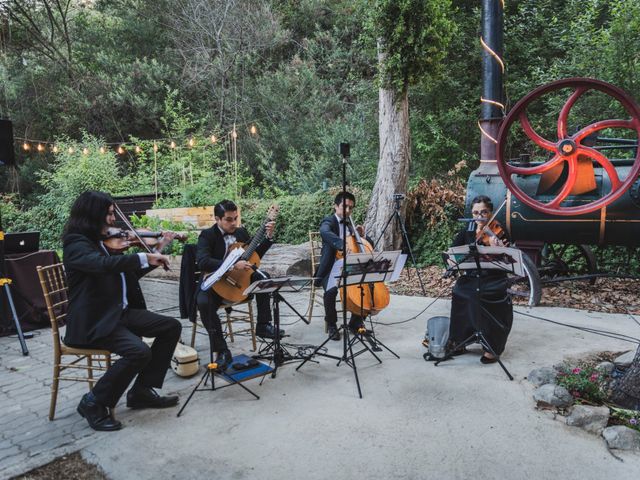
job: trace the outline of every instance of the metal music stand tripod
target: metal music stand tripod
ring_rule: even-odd
[[[404,194],[398,193],[393,194],[394,206],[394,210],[388,219],[373,247],[375,249],[383,237],[388,227],[394,219],[401,233],[402,239],[402,251],[408,253],[417,276],[423,296],[427,296],[426,290],[414,255],[408,235],[405,224],[400,214],[401,206],[402,201],[407,197]]]
[[[502,323],[489,311],[482,306],[483,282],[483,271],[494,270],[516,274],[523,277],[522,251],[507,247],[486,247],[473,244],[464,246],[450,248],[444,255],[448,267],[447,271],[457,271],[466,270],[470,272],[466,275],[474,279],[472,286],[475,293],[474,298],[475,315],[471,316],[470,321],[474,331],[468,338],[457,344],[452,346],[452,352],[478,342],[484,350],[492,354],[509,379],[514,380],[512,376],[489,343],[477,322],[484,312],[492,322],[504,329]],[[443,358],[438,360],[433,364],[437,366],[440,362],[453,358],[450,354]]]
[[[265,293],[271,294],[273,301],[273,317],[275,336],[272,342],[268,342],[265,347],[261,348],[257,355],[252,356],[256,359],[268,359],[273,362],[274,368],[271,374],[272,378],[276,377],[278,368],[283,364],[303,360],[301,357],[291,354],[286,347],[281,341],[280,330],[280,302],[283,302],[306,323],[306,319],[284,298],[282,297],[281,292],[286,292],[297,293],[310,284],[311,278],[295,277],[282,277],[280,278],[271,278],[255,281],[244,291],[243,295],[249,295]]]
[[[340,281],[339,288],[346,290],[347,286],[358,285],[367,285],[371,283],[383,281],[393,270],[393,261],[386,258],[378,263],[371,260],[384,254],[378,253],[362,253],[360,254],[349,254],[343,266],[335,265],[331,275]],[[360,399],[362,396],[355,358],[365,352],[369,352],[380,364],[382,361],[365,341],[365,332],[357,332],[352,336],[346,321],[346,308],[343,308],[343,324],[337,329],[343,333],[343,352],[341,356],[332,355],[324,352],[325,345],[331,340],[330,336],[310,354],[304,360],[296,369],[298,370],[316,355],[338,360],[337,367],[343,362],[353,369]],[[354,346],[357,341],[364,348],[354,353]],[[384,252],[395,254],[395,258],[399,257],[399,252]],[[397,355],[387,348],[392,354]],[[361,296],[364,289],[362,287]],[[342,296],[346,298],[346,293]]]
[[[0,287],[4,292],[11,312],[23,355],[26,356],[29,354],[25,339],[15,307],[10,287],[12,281],[5,274],[6,270],[4,248],[4,233],[2,225],[1,211],[0,214]],[[4,318],[7,316],[7,312],[6,305],[2,298],[2,293],[0,293],[0,302],[2,306],[1,312]]]
[[[362,276],[360,280],[357,284],[361,284],[360,293],[360,316],[365,323],[365,317],[369,317],[371,329],[369,330],[364,327],[360,327],[353,335],[349,341],[352,345],[357,341],[364,343],[365,340],[371,345],[371,353],[377,358],[374,352],[381,352],[383,348],[399,359],[400,357],[377,338],[373,325],[372,314],[364,314],[364,303],[365,290],[370,284],[382,282],[389,280],[396,268],[396,263],[400,258],[401,251],[390,251],[388,252],[377,252],[361,254],[353,254],[349,259],[349,263],[346,268],[355,275],[362,270]],[[366,349],[362,349],[353,356],[358,356],[366,351]]]

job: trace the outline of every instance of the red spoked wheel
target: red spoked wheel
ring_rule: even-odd
[[[603,208],[622,196],[638,177],[640,170],[640,149],[637,149],[634,162],[625,179],[621,179],[612,162],[604,153],[586,144],[585,138],[608,129],[619,129],[635,131],[636,139],[640,138],[640,110],[633,100],[621,89],[602,81],[584,78],[571,78],[550,83],[534,90],[519,101],[504,119],[497,137],[497,162],[501,177],[510,191],[527,206],[550,215],[568,216],[586,214]],[[578,180],[579,172],[578,164],[580,159],[589,159],[600,165],[608,177],[612,188],[607,192],[603,191],[600,198],[587,203],[575,206],[561,205],[567,200]],[[615,111],[623,112],[628,118],[604,119],[593,122],[570,135],[567,128],[569,115],[578,101],[594,91],[604,93],[605,103],[600,98],[600,104],[615,105]],[[529,195],[513,181],[512,175],[539,175],[561,166],[565,161],[567,166],[565,180],[555,196],[547,202],[543,202]],[[558,114],[556,131],[557,139],[553,140],[537,133],[531,123],[528,108],[534,106],[538,111],[540,105],[547,106],[558,100],[559,91],[565,89],[570,92]],[[514,163],[506,158],[505,151],[509,139],[520,125],[525,140],[530,143],[529,147],[545,150],[545,160],[534,165]],[[555,99],[544,101],[555,95]]]

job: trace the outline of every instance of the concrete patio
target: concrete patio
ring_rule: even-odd
[[[515,313],[513,328],[503,360],[515,378],[510,382],[497,364],[481,365],[478,353],[462,356],[436,367],[421,358],[425,350],[420,344],[428,317],[448,314],[449,300],[438,300],[414,320],[390,325],[414,317],[432,302],[429,298],[393,296],[390,306],[379,315],[376,330],[381,340],[402,358],[398,359],[384,351],[380,365],[368,352],[356,358],[363,399],[358,398],[353,370],[323,357],[296,372],[296,364],[282,365],[276,378],[254,379],[245,384],[262,397],[258,401],[238,387],[196,394],[180,419],[176,417],[177,408],[163,411],[130,411],[121,402],[116,414],[126,427],[115,433],[95,433],[74,410],[87,385],[62,382],[55,421],[47,421],[51,379],[51,331],[41,329],[28,343],[31,355],[22,357],[17,338],[0,337],[0,478],[7,478],[27,471],[64,454],[79,450],[88,461],[98,464],[110,479],[232,478],[237,479],[350,479],[358,476],[373,479],[557,478],[568,479],[636,478],[640,470],[640,453],[615,452],[622,462],[609,453],[602,438],[565,425],[548,412],[535,410],[531,385],[525,378],[533,368],[552,365],[566,359],[604,350],[621,351],[636,349],[634,344],[552,324]],[[516,310],[575,325],[581,325],[640,337],[640,328],[631,317],[552,308],[520,309]],[[289,344],[318,345],[325,339],[320,307],[310,326],[296,320],[289,308],[281,307]],[[152,278],[142,283],[149,308],[177,317],[177,282]],[[183,403],[201,376],[184,379],[169,371],[163,392],[178,392]],[[305,312],[309,293],[284,295],[296,308]],[[233,353],[251,353],[249,338],[241,337],[232,346]],[[203,363],[208,356],[206,335],[198,335],[196,345]],[[330,352],[340,354],[342,342],[330,342]],[[190,324],[184,320],[183,340],[190,339]]]

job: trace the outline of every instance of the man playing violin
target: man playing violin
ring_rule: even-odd
[[[77,409],[93,429],[104,431],[119,430],[123,425],[114,418],[112,410],[133,379],[136,379],[127,394],[127,406],[131,409],[172,407],[178,403],[178,396],[160,396],[153,388],[161,388],[173,353],[181,333],[181,323],[175,319],[147,311],[138,280],[139,278],[158,266],[167,266],[169,258],[159,253],[145,253],[110,255],[102,241],[115,222],[115,205],[111,195],[96,191],[86,191],[77,198],[72,207],[63,235],[63,255],[69,290],[69,300],[65,344],[75,347],[106,349],[121,356],[95,384],[91,392],[84,395]],[[169,232],[157,247],[162,250],[174,237]],[[150,348],[141,340],[142,336],[156,338]]]
[[[197,246],[196,260],[201,273],[201,281],[206,275],[215,271],[221,266],[227,253],[228,248],[235,243],[250,243],[251,237],[245,228],[239,226],[238,217],[238,209],[235,203],[229,200],[223,200],[214,206],[215,225],[202,231],[198,239]],[[231,363],[233,358],[224,337],[220,318],[217,311],[226,301],[211,288],[204,291],[199,287],[196,299],[202,321],[209,335],[211,351],[217,353],[216,362],[220,368],[224,369]],[[256,335],[265,338],[274,338],[276,333],[272,323],[269,295],[264,293],[255,295],[257,307],[257,318]],[[270,221],[265,224],[266,237],[255,250],[261,258],[273,243],[272,239],[275,226],[275,221]],[[238,270],[254,270],[253,265],[244,260],[240,260],[232,267]],[[269,275],[256,271],[251,275],[251,282],[263,279]],[[285,332],[281,329],[279,333],[281,337]]]
[[[511,299],[507,292],[507,280],[506,273],[496,270],[484,270],[481,274],[482,290],[480,300],[477,299],[475,290],[476,286],[474,275],[479,272],[473,271],[459,277],[453,289],[452,296],[451,316],[449,336],[454,355],[466,353],[466,348],[455,348],[470,337],[476,330],[480,330],[491,347],[498,356],[504,351],[508,335],[512,327],[513,315]],[[471,225],[458,233],[453,241],[452,246],[475,244],[489,246],[508,246],[509,242],[505,232],[496,220],[491,220],[493,215],[493,204],[489,197],[482,195],[472,199],[472,215],[474,220]],[[492,353],[485,351],[480,359],[484,365],[498,361]],[[476,300],[481,302],[480,308],[477,310]]]
[[[325,292],[323,298],[325,314],[325,319],[328,329],[328,336],[333,340],[340,340],[340,333],[337,327],[337,319],[336,300],[338,293],[338,287],[327,288],[331,271],[335,262],[337,253],[342,251],[344,246],[343,237],[343,224],[347,221],[347,235],[351,235],[351,226],[349,218],[355,206],[355,196],[349,192],[339,192],[334,199],[334,213],[324,218],[321,222],[319,230],[322,240],[321,258],[317,270],[314,274],[316,287],[322,285]],[[353,313],[349,323],[350,331],[355,332],[364,325],[362,317]],[[360,225],[356,227],[360,236],[364,237],[364,228]]]

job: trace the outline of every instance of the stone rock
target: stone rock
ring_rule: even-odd
[[[600,407],[581,405],[576,405],[572,410],[570,414],[566,419],[566,424],[570,426],[576,426],[592,433],[600,434],[607,425],[610,413],[609,408],[604,406]]]
[[[297,245],[281,244],[273,244],[261,260],[260,269],[270,274],[272,278],[284,276],[300,276],[311,277],[311,254],[309,242]]]
[[[526,378],[533,384],[537,386],[548,384],[556,384],[556,370],[551,367],[543,367],[536,369],[532,370]]]
[[[640,450],[640,432],[625,426],[618,425],[608,427],[603,430],[602,435],[611,449],[630,450]]]
[[[618,367],[627,368],[630,366],[633,360],[635,355],[635,351],[630,351],[621,355],[615,359],[613,363]]]
[[[595,368],[595,369],[604,374],[608,375],[612,373],[615,367],[614,363],[605,361],[598,364]]]
[[[534,393],[533,396],[537,403],[537,406],[542,408],[559,407],[565,407],[571,405],[573,402],[573,397],[564,387],[552,384],[541,385]]]

